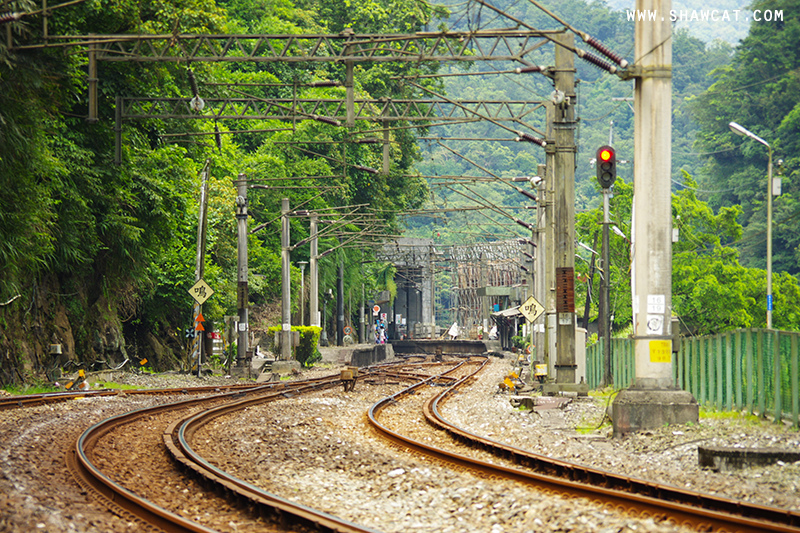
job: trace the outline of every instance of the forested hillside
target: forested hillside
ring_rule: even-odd
[[[752,22],[750,36],[736,49],[725,42],[701,40],[685,27],[673,32],[673,226],[680,230],[680,242],[675,245],[673,296],[674,310],[689,331],[705,334],[738,327],[765,327],[765,228],[766,150],[762,146],[731,134],[727,123],[736,120],[768,139],[776,139],[776,158],[783,158],[783,193],[775,202],[775,327],[797,330],[800,326],[797,299],[798,232],[789,229],[797,215],[793,202],[798,164],[792,150],[782,149],[798,137],[794,117],[799,100],[797,48],[798,7],[796,0],[756,2],[751,9],[783,13],[783,21]],[[633,85],[577,59],[578,155],[576,173],[577,240],[598,251],[601,216],[593,159],[596,148],[611,142],[623,162],[618,165],[619,178],[612,201],[612,222],[626,235],[630,235],[632,190],[622,182],[632,182],[633,116],[631,101]],[[436,176],[493,174],[504,177],[535,175],[537,163],[544,163],[544,151],[527,143],[514,143],[508,134],[488,123],[469,130],[471,138],[466,141],[465,127],[437,128],[444,139],[420,143],[425,157],[417,166],[432,184],[431,206],[451,209],[475,204],[477,199],[490,202],[533,222],[536,216],[521,208],[532,202],[510,189],[486,183],[441,186]],[[459,212],[408,219],[410,231],[446,244],[475,240],[525,237],[524,230],[493,211]],[[599,2],[570,1],[544,4],[576,28],[600,39],[610,48],[633,61],[633,22]],[[454,77],[445,79],[447,94],[453,98],[519,99],[542,100],[549,98],[554,86],[545,77],[506,74],[477,77]],[[630,253],[627,238],[613,234],[611,246],[612,311],[616,331],[630,327]],[[591,254],[579,246],[576,266],[577,307],[581,313],[593,277],[589,319],[595,318],[599,275],[589,276]],[[559,23],[526,3],[498,2],[508,14],[542,28],[559,28]],[[500,26],[511,22],[484,8],[481,19]],[[450,24],[471,20],[467,15],[470,4],[451,14]],[[539,64],[552,65],[554,60],[543,51]]]
[[[309,113],[289,120],[214,119],[214,107],[227,103],[234,112],[243,110],[243,99],[259,102],[283,101],[284,110],[303,99],[344,99],[346,65],[337,62],[122,61],[99,61],[96,78],[89,76],[88,35],[287,34],[407,33],[416,31],[496,29],[525,25],[539,29],[562,29],[561,23],[527,2],[496,2],[503,15],[479,2],[437,5],[412,1],[264,0],[145,0],[88,0],[48,6],[46,18],[34,2],[19,0],[5,5],[12,14],[0,20],[7,36],[0,44],[0,384],[18,382],[77,361],[93,369],[147,359],[154,369],[173,368],[186,350],[185,330],[193,327],[192,300],[187,290],[194,284],[201,172],[207,165],[210,188],[204,280],[216,291],[203,310],[208,329],[236,311],[236,192],[233,182],[242,173],[259,188],[250,190],[250,263],[249,300],[257,309],[250,327],[265,329],[280,297],[280,207],[283,196],[302,211],[351,207],[372,221],[369,234],[431,236],[440,245],[519,236],[521,229],[489,211],[443,212],[433,217],[407,217],[397,214],[420,208],[458,208],[472,204],[457,186],[444,186],[434,176],[533,176],[545,153],[535,145],[519,142],[490,122],[472,122],[470,127],[397,124],[390,132],[389,173],[375,173],[383,164],[382,145],[373,143],[386,125],[367,119],[347,128]],[[797,282],[800,236],[796,230],[800,131],[799,0],[759,0],[753,9],[783,10],[783,20],[751,24],[749,36],[736,48],[677,29],[673,41],[673,136],[674,224],[683,235],[675,250],[674,309],[693,332],[764,326],[764,214],[766,153],[763,146],[731,134],[726,125],[735,120],[772,143],[784,191],[775,203],[776,328],[797,329],[800,322],[800,293]],[[599,214],[593,157],[597,147],[612,141],[623,161],[612,207],[614,223],[629,235],[633,144],[632,84],[577,59],[578,164],[576,169],[577,239],[596,248]],[[510,74],[508,64],[474,63],[375,62],[356,63],[353,89],[357,99],[417,99],[439,94],[456,100],[539,101],[551,98],[552,82],[538,73]],[[373,260],[371,247],[341,234],[359,229],[351,223],[327,234],[321,243],[321,293],[333,288],[338,264],[344,263],[346,302],[387,284],[391,269]],[[633,22],[601,2],[551,1],[543,3],[574,27],[598,38],[613,50],[633,62]],[[119,118],[118,99],[191,99],[207,100],[206,108],[194,107],[190,118]],[[629,248],[624,238],[614,235],[611,274],[616,328],[630,323]],[[525,199],[513,190],[476,184],[470,193],[533,220]],[[588,295],[588,255],[576,262],[578,298]],[[309,236],[308,219],[299,213],[291,220],[293,244]],[[529,61],[552,67],[553,46],[548,44],[530,54]],[[97,81],[97,120],[90,120],[89,93]],[[292,263],[309,260],[308,242],[292,251]],[[298,302],[299,269],[293,267],[293,306]],[[525,119],[543,129],[544,112]],[[49,344],[62,344],[63,356],[49,355]]]
[[[418,206],[425,196],[425,182],[407,173],[417,156],[413,130],[392,131],[391,171],[387,176],[369,171],[382,165],[381,146],[354,142],[376,124],[364,121],[349,129],[318,121],[209,120],[209,108],[193,120],[129,119],[122,122],[121,160],[115,163],[115,98],[191,98],[195,89],[205,99],[344,98],[344,66],[333,63],[100,62],[98,73],[98,121],[89,121],[86,46],[59,46],[61,39],[50,40],[51,47],[18,48],[43,43],[45,24],[40,13],[4,21],[15,46],[0,45],[0,321],[0,383],[16,382],[75,361],[97,368],[147,359],[150,368],[171,368],[186,349],[185,329],[194,329],[192,303],[188,290],[194,283],[201,168],[209,161],[209,208],[204,279],[216,293],[204,306],[207,330],[236,310],[236,232],[234,179],[242,172],[255,184],[269,185],[249,192],[250,227],[265,226],[249,238],[250,303],[263,308],[280,301],[280,206],[282,196],[307,210],[358,204],[383,221],[375,232],[397,233],[394,212]],[[339,33],[347,27],[374,33],[412,32],[422,28],[436,9],[416,2],[395,2],[377,9],[370,3],[260,1],[136,2],[125,0],[69,3],[53,9],[46,25],[47,35],[224,33],[229,34]],[[362,64],[357,67],[355,92],[358,98],[412,97],[412,90],[387,82],[391,75],[434,72],[436,65],[406,63]],[[361,291],[360,263],[368,270],[374,267],[360,249],[341,248],[321,259],[321,290],[328,291],[340,260],[348,264],[348,290]],[[308,218],[292,218],[293,243],[308,236]],[[34,3],[7,3],[23,14],[37,10]],[[308,260],[308,243],[293,252],[292,261]],[[320,243],[320,252],[338,245],[332,233]],[[64,353],[60,358],[49,355],[49,344],[62,344]],[[264,329],[274,323],[258,324],[258,312],[251,326]],[[299,270],[294,267],[295,287],[299,285]],[[324,176],[325,180],[303,179],[308,176]]]

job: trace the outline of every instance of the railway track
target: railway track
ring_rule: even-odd
[[[162,396],[179,395],[194,395],[223,393],[247,390],[254,388],[254,383],[247,384],[234,384],[222,386],[210,386],[150,389],[130,389],[126,390],[116,389],[103,389],[84,391],[69,391],[4,397],[0,397],[0,411],[19,408],[32,407],[57,403],[78,399],[83,399],[121,395],[158,395]]]
[[[430,375],[433,366],[443,367],[441,363],[419,363],[404,369],[397,365],[383,365],[370,369],[367,379],[412,380],[413,384],[373,405],[368,414],[369,421],[377,431],[398,445],[483,474],[525,483],[549,493],[583,497],[608,508],[639,516],[671,521],[701,531],[773,531],[800,532],[800,518],[796,513],[727,499],[633,478],[546,457],[477,435],[446,421],[440,412],[441,405],[458,394],[460,388],[468,385],[489,359],[465,358],[458,364],[447,364],[442,373]],[[297,531],[365,532],[374,530],[294,502],[263,490],[224,472],[207,461],[193,449],[192,440],[198,429],[216,419],[264,402],[289,398],[312,391],[341,385],[337,376],[322,380],[274,384],[269,386],[224,392],[211,400],[195,398],[156,408],[175,411],[213,400],[219,405],[180,416],[161,431],[160,437],[173,458],[189,472],[239,501],[238,506],[254,509],[270,523]],[[137,496],[123,486],[117,487],[92,461],[93,449],[107,433],[138,418],[153,416],[154,411],[144,410],[117,417],[97,424],[85,432],[67,459],[78,482],[121,515],[142,520],[161,531],[215,531],[210,528],[145,501],[136,502]],[[417,395],[424,388],[438,391],[424,402],[424,417],[431,426],[445,431],[458,441],[517,465],[507,466],[436,447],[393,431],[380,422],[382,410]]]
[[[667,518],[676,523],[701,531],[723,531],[755,533],[771,531],[782,532],[800,532],[800,515],[784,510],[737,501],[625,476],[543,456],[474,434],[447,421],[439,413],[439,405],[472,380],[488,361],[488,358],[473,372],[461,378],[451,386],[426,401],[424,408],[425,419],[432,425],[447,432],[460,442],[508,460],[526,468],[511,468],[433,446],[393,431],[379,420],[381,411],[389,405],[396,404],[426,385],[430,380],[417,383],[375,404],[369,411],[369,419],[374,428],[393,442],[447,462],[494,476],[512,479],[561,494],[584,497],[612,508],[623,509],[636,515]]]
[[[107,419],[92,426],[83,433],[67,456],[67,464],[75,479],[83,488],[117,514],[141,523],[147,528],[171,533],[198,532],[209,533],[215,530],[161,506],[127,488],[124,483],[103,471],[98,459],[98,451],[114,432],[125,426],[164,415],[175,418],[174,413],[193,410],[171,422],[162,433],[163,443],[173,458],[187,471],[220,491],[250,513],[256,508],[258,515],[277,525],[276,530],[364,533],[376,531],[276,496],[231,476],[207,462],[191,448],[191,439],[197,429],[221,416],[245,409],[249,406],[339,386],[343,383],[337,375],[314,380],[279,383],[225,392],[208,398],[195,398],[135,411]],[[421,380],[428,375],[411,372],[394,372],[387,366],[366,376],[384,375],[398,380],[402,379]]]

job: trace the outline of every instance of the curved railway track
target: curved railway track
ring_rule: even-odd
[[[130,412],[104,420],[87,429],[79,438],[75,446],[67,456],[67,464],[77,482],[88,492],[117,514],[139,522],[148,527],[167,532],[201,532],[208,533],[214,530],[162,508],[128,489],[105,473],[97,464],[96,451],[101,440],[119,428],[145,418],[204,405],[236,402],[244,397],[257,398],[262,401],[290,396],[298,390],[315,390],[338,385],[340,381],[337,376],[308,381],[271,384],[224,393],[205,398],[194,398]]]
[[[581,496],[610,507],[631,512],[639,516],[666,517],[678,524],[688,526],[700,531],[731,531],[752,533],[775,532],[800,532],[800,515],[784,510],[737,501],[625,476],[543,456],[477,435],[445,420],[439,412],[440,403],[450,397],[461,387],[469,383],[488,361],[488,358],[472,373],[464,377],[427,401],[424,408],[426,420],[435,427],[446,431],[462,443],[490,452],[527,468],[526,470],[498,465],[432,446],[392,431],[378,420],[381,410],[430,383],[430,379],[416,384],[378,402],[369,410],[369,419],[374,428],[394,442],[445,461],[492,475],[513,479],[551,491],[572,496]]]
[[[440,415],[440,406],[473,380],[487,362],[487,358],[470,357],[435,376],[420,371],[422,367],[442,363],[416,363],[412,372],[394,365],[378,365],[367,370],[367,378],[379,375],[396,380],[413,380],[412,385],[376,403],[369,409],[368,419],[376,431],[398,445],[467,469],[532,485],[546,492],[587,498],[608,508],[639,516],[671,521],[700,531],[783,532],[800,532],[800,517],[797,513],[728,499],[634,478],[543,456],[474,434],[447,421]],[[307,531],[368,532],[373,530],[272,494],[226,473],[203,458],[192,448],[192,438],[198,429],[217,418],[257,404],[339,385],[338,375],[314,381],[282,383],[227,392],[212,397],[217,406],[182,416],[163,431],[162,439],[171,456],[189,472],[239,500],[239,505],[256,510],[259,515],[290,529]],[[154,505],[114,482],[92,462],[93,450],[102,437],[115,428],[159,411],[186,409],[211,400],[195,398],[118,416],[99,423],[86,430],[67,459],[77,481],[119,514],[141,520],[158,530],[173,532],[197,531],[208,532],[213,530]],[[500,457],[519,466],[504,466],[432,446],[391,430],[380,422],[381,410],[414,395],[423,387],[442,387],[441,391],[424,402],[424,417],[435,428],[443,430],[462,443]]]
[[[136,389],[104,389],[85,391],[69,391],[4,397],[0,397],[0,411],[5,410],[51,404],[77,399],[122,395],[160,395],[164,396],[181,394],[192,395],[222,393],[247,390],[256,387],[252,382],[248,384],[234,384],[222,386],[205,386],[186,388]]]
[[[130,412],[104,420],[87,429],[80,437],[66,459],[73,476],[82,487],[118,515],[140,522],[147,528],[172,533],[198,532],[211,533],[215,530],[167,510],[130,490],[107,474],[97,465],[96,452],[103,439],[121,427],[143,419],[166,413],[202,407],[211,402],[216,405],[182,417],[171,423],[163,433],[163,442],[172,457],[188,471],[218,489],[250,512],[255,508],[258,514],[292,531],[317,531],[351,533],[366,533],[375,531],[274,495],[236,478],[211,465],[191,449],[191,437],[198,428],[220,416],[241,410],[253,405],[342,385],[338,375],[312,380],[272,384],[227,392],[206,398],[194,398]],[[390,365],[366,375],[383,375],[397,379],[421,380],[428,375],[411,372],[393,372]]]

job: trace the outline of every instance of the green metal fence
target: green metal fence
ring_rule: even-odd
[[[683,338],[678,353],[673,355],[673,372],[677,386],[692,393],[699,403],[723,410],[746,410],[752,413],[773,415],[776,420],[789,419],[797,429],[800,416],[800,387],[798,347],[799,333],[770,330],[744,329],[711,336]],[[615,388],[626,388],[633,384],[635,377],[634,343],[632,339],[612,339],[611,354],[612,374]],[[605,358],[602,342],[587,347],[587,381],[591,387],[598,387],[603,379]]]

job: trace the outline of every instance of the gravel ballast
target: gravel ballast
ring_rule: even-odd
[[[208,430],[215,459],[267,488],[385,532],[410,529],[421,531],[683,531],[670,524],[649,522],[550,495],[532,493],[531,489],[466,475],[388,445],[367,426],[364,413],[372,404],[402,386],[360,384],[350,394],[338,389],[254,408],[235,425]],[[699,424],[665,427],[617,439],[611,438],[611,427],[603,422],[608,397],[573,398],[563,409],[534,412],[513,407],[511,396],[497,387],[511,369],[509,360],[494,358],[478,380],[442,407],[443,416],[471,431],[539,453],[619,473],[800,512],[800,462],[716,473],[698,467],[697,446],[728,446],[800,449],[799,433],[781,425],[751,417],[720,415],[702,417]],[[101,419],[157,401],[128,395],[0,412],[0,531],[134,531],[136,526],[114,517],[85,496],[72,481],[64,465],[63,454],[85,428]],[[188,387],[199,383],[195,377],[131,375],[118,380],[146,387]],[[200,380],[199,384],[229,384],[231,379],[217,377]],[[338,372],[336,366],[304,373],[301,377]],[[395,517],[387,522],[375,517]]]

